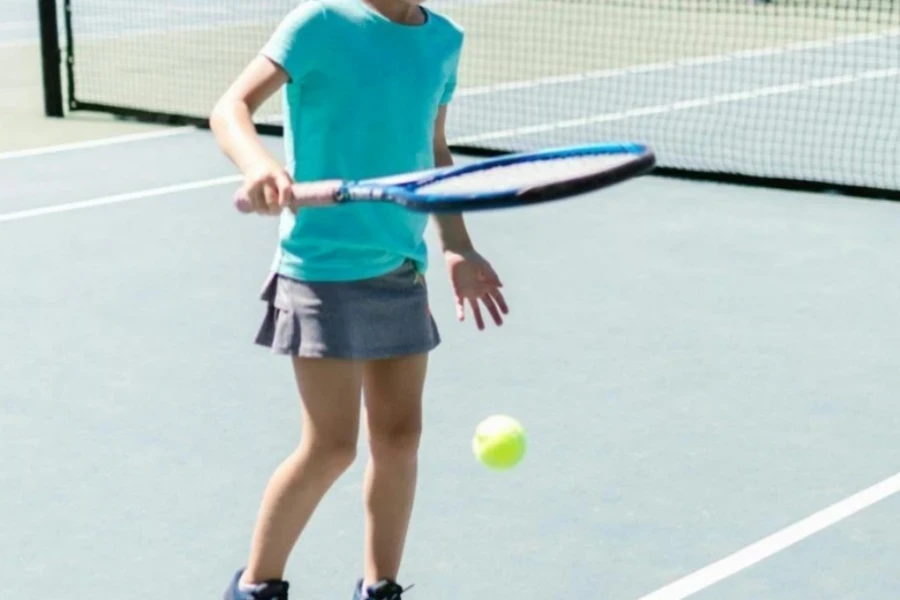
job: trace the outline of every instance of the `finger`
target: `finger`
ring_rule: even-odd
[[[275,214],[280,212],[279,197],[279,191],[274,179],[267,180],[263,187],[264,198],[267,211],[271,214]]]
[[[253,209],[252,203],[247,196],[245,191],[242,189],[238,189],[235,193],[233,200],[234,205],[237,210],[243,213],[250,213]]]
[[[464,302],[462,298],[456,295],[455,302],[455,306],[457,319],[461,322],[465,320],[465,311]]]
[[[266,214],[273,214],[274,210],[278,202],[278,191],[275,182],[275,177],[270,174],[266,174],[253,183],[251,187],[251,193],[255,194],[255,201],[259,208],[259,212]]]
[[[252,208],[252,211],[256,213],[262,213],[266,212],[266,209],[264,193],[260,185],[251,185],[247,190],[247,197]]]
[[[494,289],[488,292],[492,299],[496,303],[500,310],[504,314],[509,314],[509,309],[507,304],[505,298],[502,293],[499,289]]]
[[[503,323],[503,319],[498,308],[490,294],[484,294],[480,299],[487,309],[492,318],[492,319],[497,326],[501,326]]]
[[[286,173],[282,172],[275,176],[275,185],[278,192],[278,204],[281,209],[290,208],[292,209],[294,204],[294,198],[291,179]]]
[[[480,307],[476,298],[470,298],[469,300],[470,306],[476,325],[479,330],[484,330],[484,322]]]

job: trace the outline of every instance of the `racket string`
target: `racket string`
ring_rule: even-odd
[[[491,193],[515,189],[525,189],[594,175],[634,161],[634,154],[603,154],[601,155],[582,155],[533,161],[503,165],[456,175],[422,186],[416,191],[420,194],[435,195],[449,195]]]

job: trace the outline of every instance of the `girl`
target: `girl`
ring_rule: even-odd
[[[386,176],[453,164],[444,133],[446,108],[454,92],[463,34],[451,21],[418,5],[421,0],[305,0],[282,22],[264,48],[226,92],[213,111],[211,127],[220,146],[246,177],[243,190],[258,214],[281,215],[279,243],[271,273],[261,294],[268,308],[256,342],[291,358],[301,401],[303,434],[298,448],[276,469],[264,493],[246,567],[235,574],[225,593],[226,600],[287,599],[288,583],[282,579],[288,556],[321,498],[354,459],[363,394],[370,455],[364,486],[365,518],[364,572],[355,589],[355,599],[399,600],[403,590],[396,582],[413,505],[422,414],[422,398],[428,355],[441,341],[429,309],[423,276],[428,262],[424,234],[428,218],[396,207],[376,204],[330,205],[339,180]],[[488,262],[475,251],[461,215],[434,218],[455,295],[457,318],[463,320],[468,307],[479,329],[484,329],[483,307],[500,326],[507,311],[500,280]],[[251,117],[260,105],[283,87],[286,168],[269,154],[255,133]]]

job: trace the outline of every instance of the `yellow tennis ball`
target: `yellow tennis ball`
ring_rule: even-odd
[[[505,415],[494,415],[484,420],[477,426],[473,442],[473,450],[475,455],[481,463],[493,469],[500,470],[510,469],[518,464],[524,456],[526,448],[526,436],[524,428],[516,419]]]

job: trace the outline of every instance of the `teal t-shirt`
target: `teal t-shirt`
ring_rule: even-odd
[[[287,168],[297,182],[327,179],[362,179],[434,168],[433,137],[438,107],[451,101],[464,34],[452,21],[428,9],[425,22],[416,26],[394,23],[360,0],[305,0],[285,18],[261,52],[285,69],[290,79],[283,92]],[[345,205],[302,209],[295,215],[286,210],[281,217],[279,246],[273,268],[284,276],[307,281],[346,281],[375,277],[395,269],[408,259],[414,262],[421,273],[427,268],[427,252],[424,237],[428,217],[388,204],[360,203]]]

